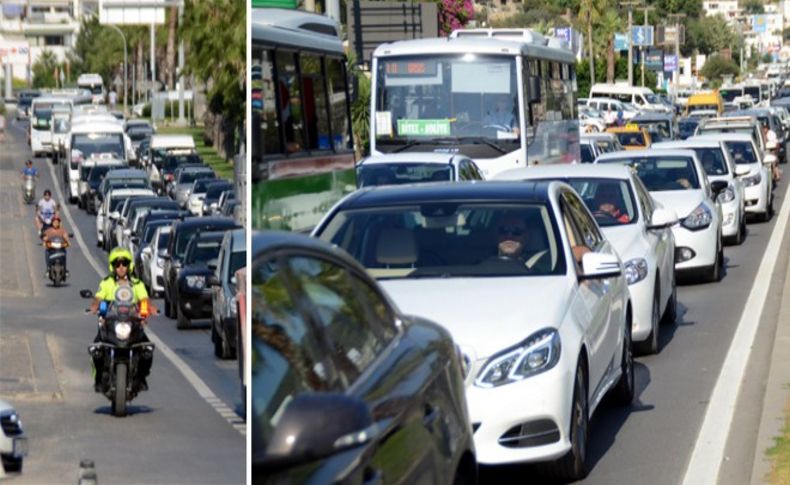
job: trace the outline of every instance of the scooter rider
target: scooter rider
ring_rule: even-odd
[[[43,235],[43,231],[51,225],[52,218],[59,215],[59,205],[52,197],[51,191],[48,189],[43,192],[43,198],[38,201],[35,220],[36,226],[39,231],[39,233]]]
[[[44,246],[46,247],[46,243],[54,238],[58,238],[62,239],[66,246],[70,245],[69,237],[68,234],[61,224],[61,218],[56,214],[52,219],[50,227],[45,230],[42,238]],[[46,269],[45,276],[49,276],[49,249],[45,249],[45,267]],[[64,266],[66,262],[66,259],[64,255]],[[66,271],[66,275],[68,276],[70,272]]]
[[[22,179],[24,180],[26,176],[31,176],[35,178],[39,178],[38,171],[34,166],[33,168],[33,162],[32,160],[28,160],[27,159],[25,168],[23,168],[22,173]]]
[[[90,308],[90,313],[97,314],[101,301],[113,302],[118,287],[126,286],[132,289],[135,304],[139,305],[146,300],[152,314],[158,313],[157,309],[151,304],[148,294],[143,283],[132,275],[134,264],[131,252],[124,248],[115,248],[110,253],[108,258],[110,274],[101,281]],[[140,390],[148,390],[146,378],[149,374],[153,356],[146,358],[141,356],[138,365],[138,374],[140,381]],[[95,376],[94,388],[96,392],[102,392],[103,358],[97,355],[93,357]],[[99,342],[101,338],[101,329],[100,327],[94,342]],[[150,342],[143,330],[141,342]],[[144,318],[141,323],[147,324]],[[104,324],[102,319],[100,326]]]

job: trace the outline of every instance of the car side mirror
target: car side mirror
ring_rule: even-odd
[[[206,286],[209,287],[216,287],[220,286],[220,283],[217,277],[213,274],[206,276]]]
[[[123,235],[128,237],[129,236],[131,235],[131,229],[128,228],[123,230]]]
[[[147,256],[150,256],[151,254],[152,248],[151,250],[150,246],[147,246],[141,250],[141,254],[143,254]]]
[[[736,165],[735,170],[735,175],[739,177],[749,175],[751,171],[750,171],[749,167],[748,167],[744,165]]]
[[[267,471],[310,462],[365,444],[374,437],[373,419],[368,405],[361,399],[338,393],[305,393],[295,396],[281,415],[262,460],[253,465],[253,473],[267,475]]]
[[[580,276],[580,279],[602,279],[620,276],[622,273],[621,264],[617,256],[603,253],[589,252],[582,256],[582,263],[583,275]]]
[[[727,189],[728,185],[728,182],[721,180],[711,181],[711,189],[713,193],[713,199],[716,199],[720,193]]]
[[[656,208],[653,213],[650,222],[647,226],[647,229],[651,230],[668,228],[674,225],[678,222],[677,214],[672,209]]]
[[[120,218],[120,213],[117,211],[116,211],[109,214],[109,218],[112,220],[116,220]]]
[[[168,259],[169,257],[169,256],[166,249],[160,249],[157,254],[159,258]]]

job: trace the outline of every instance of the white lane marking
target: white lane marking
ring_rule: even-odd
[[[780,213],[756,275],[753,286],[743,310],[739,323],[709,401],[704,420],[696,441],[694,449],[683,481],[683,485],[696,485],[706,483],[718,483],[720,468],[724,458],[724,453],[741,385],[764,308],[776,259],[782,244],[790,212],[790,203],[785,199],[789,193],[786,188]]]
[[[145,332],[149,338],[156,346],[159,351],[176,367],[202,398],[216,410],[216,403],[221,403],[225,408],[230,409],[222,400],[218,398],[204,381],[169,347],[156,335],[149,324]],[[101,279],[106,275],[106,270],[89,251],[79,229],[71,215],[67,202],[63,197],[53,165],[46,162],[53,180],[53,184],[59,200],[63,201],[62,211],[72,228],[76,239],[86,259]],[[225,416],[218,412],[221,416],[243,435],[246,435],[246,425],[241,429]],[[238,418],[235,412],[234,417]]]

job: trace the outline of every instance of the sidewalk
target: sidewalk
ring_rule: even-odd
[[[769,478],[774,458],[767,455],[767,450],[775,446],[775,438],[781,436],[785,426],[785,422],[790,404],[790,264],[785,275],[782,297],[783,304],[780,309],[777,324],[763,404],[762,413],[756,442],[751,480],[751,485],[758,485],[770,483]],[[774,481],[773,483],[783,483]]]

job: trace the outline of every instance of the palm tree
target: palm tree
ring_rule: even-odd
[[[607,83],[614,83],[615,73],[615,60],[614,37],[616,32],[620,31],[623,27],[623,21],[615,9],[607,9],[605,14],[601,18],[598,28],[598,32],[602,39],[606,53],[607,67]]]
[[[590,66],[591,84],[595,84],[594,62],[595,64],[593,44],[593,24],[598,24],[602,11],[605,6],[606,0],[580,0],[579,6],[580,8],[580,19],[586,27],[588,42],[589,60]]]

